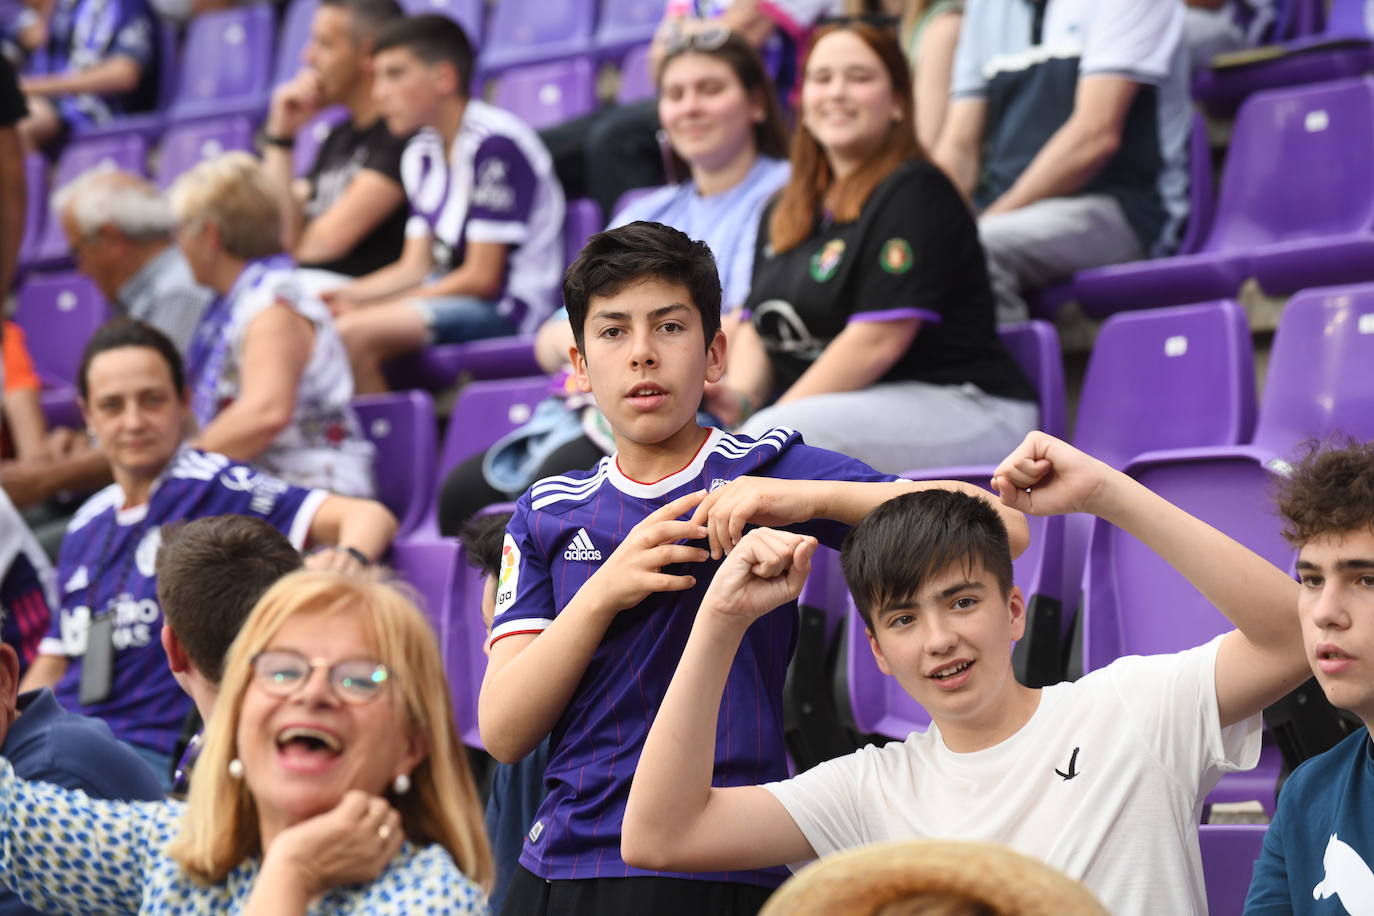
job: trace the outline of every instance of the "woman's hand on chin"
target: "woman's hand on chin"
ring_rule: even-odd
[[[404,837],[399,813],[386,799],[351,789],[333,809],[285,829],[274,838],[265,855],[260,883],[266,878],[280,890],[300,893],[306,902],[335,887],[367,883],[376,879],[399,850]]]

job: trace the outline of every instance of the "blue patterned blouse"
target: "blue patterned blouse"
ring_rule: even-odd
[[[80,792],[16,778],[9,762],[0,757],[0,880],[29,904],[44,911],[155,914],[162,916],[240,912],[247,902],[261,863],[255,857],[242,862],[219,884],[208,887],[195,883],[165,851],[177,833],[184,805],[176,802],[134,802],[95,800]],[[447,851],[437,844],[418,848],[407,842],[380,877],[367,885],[333,889],[311,904],[308,914],[354,914],[372,916],[463,916],[487,914],[486,898],[480,888],[460,872]]]

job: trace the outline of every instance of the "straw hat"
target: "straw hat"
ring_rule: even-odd
[[[928,839],[876,844],[825,857],[797,873],[771,897],[758,916],[869,916],[884,905],[917,894],[948,894],[984,904],[1003,916],[1106,916],[1107,911],[1083,885],[1051,867],[1006,848],[985,843]]]

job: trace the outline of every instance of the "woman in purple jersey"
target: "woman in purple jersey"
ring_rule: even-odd
[[[334,573],[301,571],[282,578],[259,601],[228,654],[222,692],[185,802],[110,802],[15,776],[9,762],[0,757],[0,881],[43,911],[162,914],[218,912],[376,916],[484,914],[492,867],[475,791],[457,734],[435,634],[422,613],[395,586]]]

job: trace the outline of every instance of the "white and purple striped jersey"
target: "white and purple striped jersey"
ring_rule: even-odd
[[[558,305],[565,258],[563,239],[565,200],[550,154],[534,130],[515,115],[477,99],[468,100],[458,134],[446,153],[441,135],[432,127],[424,127],[409,140],[401,158],[400,170],[411,213],[406,226],[406,237],[429,237],[434,271],[442,276],[463,264],[468,241],[509,245],[505,286],[498,303],[498,312],[524,333],[532,333]]]
[[[279,530],[298,548],[304,545],[315,513],[329,492],[295,487],[221,455],[183,447],[165,468],[146,503],[123,510],[124,491],[115,483],[92,496],[75,514],[62,543],[57,574],[61,608],[40,648],[41,655],[67,656],[70,664],[54,692],[65,710],[104,719],[118,739],[171,755],[191,702],[170,674],[160,640],[163,616],[156,598],[155,563],[163,524],[234,513],[262,518]],[[114,613],[114,662],[110,696],[100,703],[84,705],[79,702],[82,663],[92,618]]]
[[[635,869],[623,863],[619,849],[621,826],[630,784],[647,732],[679,661],[699,604],[720,561],[665,567],[665,573],[695,575],[697,584],[690,590],[656,594],[615,617],[551,734],[545,780],[549,793],[527,835],[520,863],[547,880],[662,875],[774,886],[787,876],[785,870],[681,875]],[[632,480],[621,471],[614,455],[601,460],[592,470],[542,479],[521,497],[508,527],[502,556],[492,643],[510,635],[542,632],[640,520],[674,499],[700,489],[713,489],[744,475],[803,480],[884,481],[896,480],[844,455],[805,445],[797,432],[778,428],[755,440],[713,429],[692,461],[681,470],[652,484]],[[794,604],[759,619],[748,631],[731,668],[721,705],[713,784],[723,786],[754,785],[786,777],[782,706],[783,681],[798,631]],[[818,520],[792,527],[837,548],[849,528],[837,522]]]

